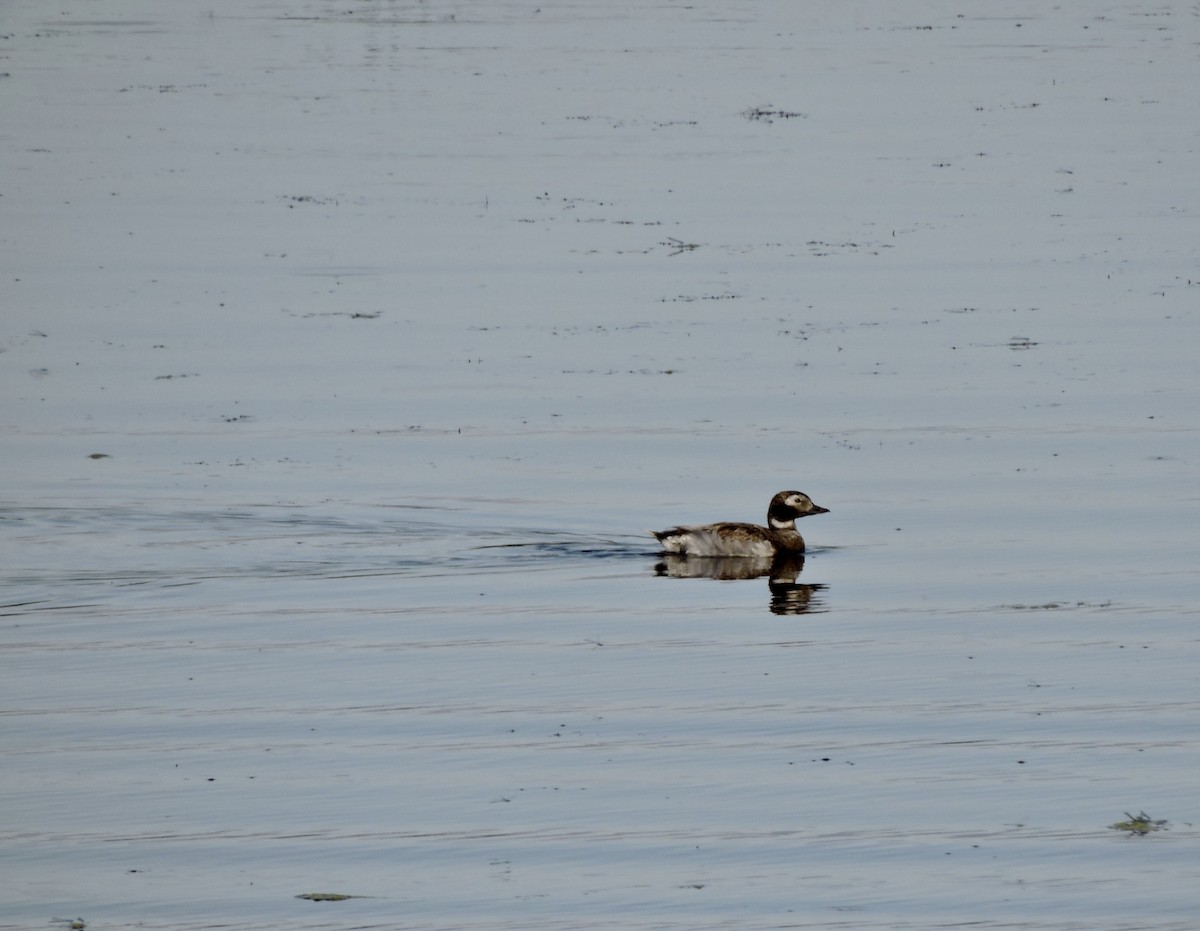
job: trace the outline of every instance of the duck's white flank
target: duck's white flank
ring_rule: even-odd
[[[777,551],[777,545],[769,539],[746,534],[732,533],[728,528],[706,525],[678,527],[664,533],[655,533],[661,543],[665,552],[700,557],[773,557]]]

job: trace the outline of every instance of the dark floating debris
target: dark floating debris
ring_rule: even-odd
[[[346,894],[334,893],[306,893],[295,896],[296,898],[306,900],[317,902],[329,902],[342,901],[354,898],[368,898],[368,896],[358,896]]]
[[[772,123],[777,119],[783,119],[806,118],[807,115],[801,112],[787,111],[780,109],[774,109],[768,107],[750,107],[741,114],[748,119]]]
[[[1156,820],[1141,810],[1137,816],[1125,812],[1127,820],[1114,823],[1108,826],[1114,830],[1128,832],[1130,836],[1137,835],[1145,835],[1152,832],[1162,830],[1168,830],[1168,821],[1164,819]]]
[[[667,237],[667,239],[659,244],[675,250],[669,254],[672,256],[680,254],[686,251],[694,251],[700,247],[699,243],[688,242],[672,237]]]

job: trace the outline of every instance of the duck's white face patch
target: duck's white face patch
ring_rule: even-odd
[[[806,495],[799,492],[788,497],[784,502],[789,506],[799,510],[806,510],[812,508],[812,500]]]

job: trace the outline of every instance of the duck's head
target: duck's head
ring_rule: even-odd
[[[828,513],[828,509],[815,504],[805,493],[792,490],[778,492],[771,500],[768,511],[768,524],[773,527],[779,527],[791,524],[798,518],[820,514]]]

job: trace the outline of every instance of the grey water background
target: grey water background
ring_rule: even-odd
[[[280,2],[189,4],[14,1],[0,9],[0,397],[1,874],[0,927],[183,928],[1194,928],[1197,911],[1197,376],[1197,10],[1193,4],[981,4]],[[671,577],[644,531],[684,521],[761,518],[771,493],[796,486],[832,512],[800,524],[813,548],[792,582]],[[1143,809],[1170,829],[1132,837],[1107,826]],[[310,891],[362,896],[328,904],[294,898]]]

